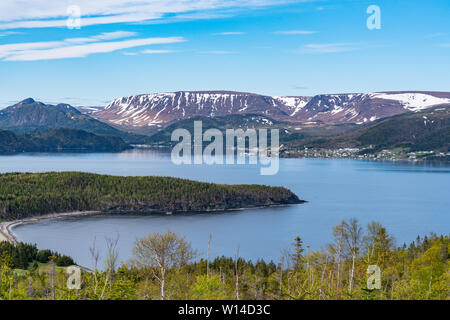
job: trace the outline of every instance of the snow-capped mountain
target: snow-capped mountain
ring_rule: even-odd
[[[217,91],[193,92],[186,92],[147,94],[133,96],[117,99],[108,105],[101,111],[93,113],[94,116],[102,120],[106,120],[115,124],[136,126],[153,125],[165,123],[177,120],[189,118],[195,116],[206,116],[210,117],[227,115],[232,114],[262,114],[274,118],[284,118],[289,117],[282,109],[283,104],[272,97],[248,93]]]
[[[336,94],[318,95],[313,97],[302,107],[298,107],[293,114],[290,115],[292,119],[299,121],[315,122],[319,121],[329,123],[363,123],[411,111],[417,111],[441,104],[450,104],[450,93],[389,92],[384,93],[354,94]]]
[[[92,113],[92,115],[100,120],[107,121],[119,125],[140,126],[164,125],[170,122],[197,116],[203,116],[212,117],[233,114],[259,114],[278,120],[288,120],[298,122],[355,123],[363,123],[394,115],[412,111],[417,111],[440,104],[450,104],[450,93],[442,92],[386,92],[362,94],[331,94],[317,95],[313,97],[293,96],[268,96],[249,93],[222,91],[180,91],[182,92],[145,94],[116,99],[103,109]]]

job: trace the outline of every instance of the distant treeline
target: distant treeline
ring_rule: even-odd
[[[297,196],[287,189],[282,187],[273,187],[258,185],[223,185],[197,182],[183,179],[164,177],[124,177],[74,172],[48,173],[8,173],[0,175],[0,219],[17,219],[42,214],[92,210],[116,213],[134,212],[138,213],[159,212],[198,212],[233,209],[248,207],[301,203]]]
[[[115,136],[107,135],[99,135],[76,129],[64,129],[52,129],[44,131],[16,134],[11,131],[4,130],[0,130],[0,154],[8,154],[24,152],[63,152],[67,151],[74,152],[117,152],[132,148],[120,138]]]

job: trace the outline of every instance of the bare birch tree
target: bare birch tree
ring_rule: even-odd
[[[355,271],[355,266],[356,260],[358,256],[362,235],[362,228],[359,224],[357,218],[351,218],[348,223],[344,224],[344,235],[346,251],[347,251],[352,260],[352,263],[349,278],[349,292],[352,292],[353,288],[354,275]]]
[[[186,242],[183,237],[178,237],[175,233],[168,231],[164,234],[157,233],[152,234],[145,238],[137,239],[134,246],[132,264],[141,269],[150,269],[160,284],[160,299],[164,300],[166,296],[165,290],[167,273],[170,268],[179,267],[189,262],[194,257],[195,253],[192,249],[190,243]]]

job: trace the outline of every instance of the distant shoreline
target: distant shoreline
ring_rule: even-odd
[[[36,222],[49,219],[55,219],[63,217],[76,216],[92,215],[101,213],[101,211],[73,211],[75,212],[56,213],[37,216],[16,220],[8,221],[4,221],[0,223],[0,241],[7,241],[13,244],[17,244],[19,242],[13,232],[12,229],[17,226],[22,224]]]

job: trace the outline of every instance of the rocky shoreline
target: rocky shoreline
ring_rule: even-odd
[[[75,216],[82,216],[87,215],[100,214],[100,211],[74,211],[76,212],[57,213],[44,215],[9,221],[4,221],[0,223],[0,241],[7,241],[11,243],[16,244],[19,242],[13,232],[12,229],[17,226],[22,224],[36,222],[49,219],[55,219],[64,217]]]
[[[285,206],[305,203],[308,201],[296,199],[291,199],[285,203],[279,203],[277,204],[269,203],[261,205],[242,207],[231,207],[226,209],[222,208],[216,208],[214,209],[210,208],[200,211],[177,211],[157,210],[146,208],[146,212],[143,207],[138,210],[123,210],[116,208],[103,211],[80,211],[48,214],[16,220],[0,222],[0,242],[5,241],[15,244],[19,243],[12,229],[17,226],[27,223],[32,223],[50,219],[56,219],[64,217],[92,215],[97,214],[123,214],[132,212],[134,214],[167,214],[165,215],[179,214],[192,212],[199,213],[207,213],[225,211],[236,211],[248,209],[253,209],[270,207]]]

